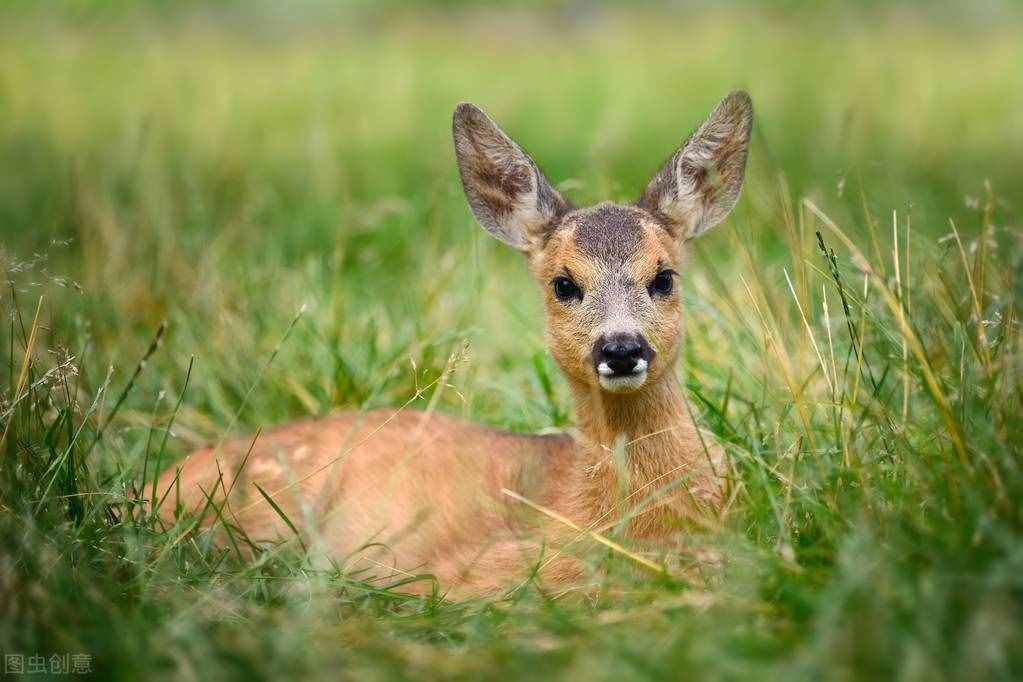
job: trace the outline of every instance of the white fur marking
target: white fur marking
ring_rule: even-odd
[[[647,377],[647,373],[644,369],[642,372],[634,372],[628,375],[610,377],[612,376],[599,375],[598,380],[601,387],[609,392],[616,393],[630,392],[639,388],[645,383]]]

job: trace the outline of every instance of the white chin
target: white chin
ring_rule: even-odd
[[[600,386],[605,390],[612,393],[625,393],[634,391],[642,386],[645,382],[647,378],[647,373],[645,369],[625,376],[608,376],[598,373],[598,378]]]

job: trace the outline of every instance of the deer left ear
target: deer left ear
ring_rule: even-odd
[[[753,115],[752,101],[745,91],[734,91],[722,100],[707,119],[682,145],[650,182],[637,203],[640,207],[664,217],[672,230],[681,241],[694,238],[723,220],[737,202],[743,182]]]
[[[569,204],[552,186],[532,159],[481,110],[472,104],[463,103],[456,108],[453,118],[453,134],[458,165],[466,197],[476,219],[492,236],[521,251],[529,252],[538,245],[557,217],[569,210]]]

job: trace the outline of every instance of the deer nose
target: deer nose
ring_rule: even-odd
[[[595,343],[593,355],[596,371],[603,376],[624,376],[645,371],[654,354],[651,348],[641,334],[619,334],[608,337],[602,337]]]

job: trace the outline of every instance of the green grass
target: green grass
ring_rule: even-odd
[[[57,15],[20,8],[0,21],[0,258],[9,283],[3,295],[0,479],[0,653],[88,652],[103,677],[266,678],[664,678],[1010,679],[1023,674],[1023,340],[1020,323],[1023,22],[1009,9],[972,22],[912,10],[809,14],[783,2],[771,12],[745,9],[589,13],[367,12],[304,20],[235,9]],[[539,303],[521,260],[474,226],[458,185],[449,135],[452,106],[466,98],[487,108],[577,203],[634,198],[649,175],[722,94],[737,86],[752,92],[758,118],[746,188],[730,221],[697,243],[682,278],[688,335],[679,368],[701,422],[725,444],[735,473],[735,497],[722,526],[692,540],[723,559],[700,583],[637,573],[612,556],[595,555],[603,586],[594,598],[553,598],[532,587],[508,599],[459,603],[409,596],[361,575],[316,571],[294,547],[245,561],[199,532],[162,528],[138,512],[144,474],[207,441],[310,414],[408,402],[523,431],[566,426],[572,421],[567,392],[544,348]],[[471,353],[441,393],[427,387],[467,340]]]

